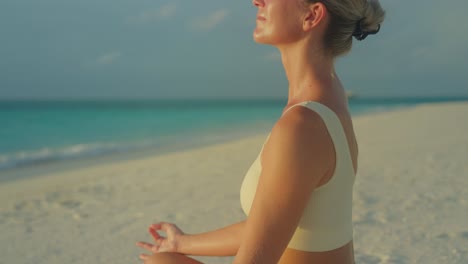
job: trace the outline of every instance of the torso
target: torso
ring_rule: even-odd
[[[284,252],[278,264],[309,264],[313,263],[342,264],[354,264],[354,258],[353,241],[350,242],[339,248],[330,251],[322,252],[311,252],[303,251],[287,248]],[[357,172],[357,167],[358,147],[352,123],[351,117],[346,107],[342,106],[335,106],[326,102],[320,102],[326,105],[336,113],[342,124],[348,143],[355,173]],[[318,187],[327,183],[333,174],[333,168],[331,168],[327,174],[323,178]],[[331,163],[334,164],[335,160]]]

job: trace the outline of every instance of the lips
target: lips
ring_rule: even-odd
[[[257,20],[264,21],[266,21],[266,18],[262,16],[257,16]]]

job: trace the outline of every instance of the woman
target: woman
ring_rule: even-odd
[[[241,205],[248,219],[218,230],[196,235],[186,235],[176,225],[169,223],[160,223],[152,225],[149,230],[155,240],[155,244],[139,242],[139,246],[156,254],[150,255],[143,254],[139,257],[146,263],[165,264],[169,263],[188,264],[201,263],[185,255],[226,256],[235,256],[234,264],[262,263],[307,264],[313,263],[346,264],[354,263],[352,221],[351,212],[352,190],[357,168],[358,148],[348,107],[346,93],[334,69],[334,60],[351,50],[352,36],[361,41],[371,34],[377,33],[384,18],[384,12],[377,0],[254,0],[253,4],[258,8],[257,25],[253,35],[256,42],[275,46],[279,49],[289,84],[288,102],[283,113],[272,129],[259,155],[245,176],[241,189]],[[168,237],[160,237],[158,230],[166,232]]]

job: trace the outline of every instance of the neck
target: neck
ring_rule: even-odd
[[[282,61],[289,84],[288,100],[288,104],[293,104],[299,101],[319,99],[326,95],[338,81],[334,67],[334,62],[332,58],[328,58],[324,55],[323,51],[315,45],[310,44],[307,39],[290,45],[278,47],[281,53]]]

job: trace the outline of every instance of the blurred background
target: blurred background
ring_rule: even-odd
[[[0,4],[0,138],[0,171],[24,166],[148,149],[166,151],[236,138],[259,133],[267,133],[285,105],[287,96],[287,83],[276,48],[257,44],[251,39],[257,11],[249,1],[228,1],[92,0],[2,0]],[[337,61],[337,71],[349,93],[352,115],[358,115],[429,102],[468,100],[467,62],[468,54],[468,28],[461,23],[468,7],[465,0],[438,1],[432,0],[423,1],[380,0],[387,15],[380,32],[361,42],[355,42],[351,53]]]

